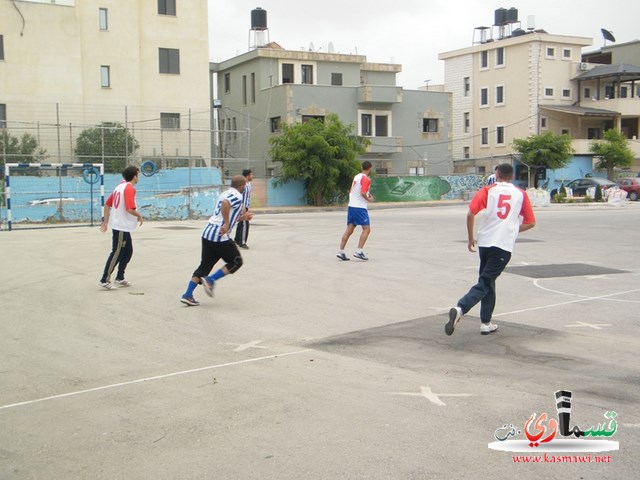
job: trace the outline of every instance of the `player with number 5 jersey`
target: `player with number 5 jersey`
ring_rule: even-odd
[[[482,188],[470,202],[467,215],[468,251],[475,252],[476,244],[479,251],[480,262],[478,282],[449,311],[449,320],[445,326],[446,335],[451,335],[462,316],[480,302],[481,334],[485,335],[497,331],[498,326],[491,322],[496,300],[495,282],[509,262],[518,234],[535,227],[535,217],[527,193],[512,184],[513,168],[510,164],[501,164],[496,169],[497,182]],[[477,243],[474,235],[475,217],[483,211],[482,222],[477,230]]]

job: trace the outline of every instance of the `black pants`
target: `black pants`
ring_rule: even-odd
[[[112,232],[112,250],[107,260],[101,280],[102,284],[110,281],[111,276],[117,265],[118,268],[116,276],[116,280],[124,280],[125,270],[133,254],[132,237],[130,232],[126,232],[113,229]]]
[[[511,253],[496,247],[479,247],[479,252],[480,262],[478,283],[472,287],[466,295],[459,300],[457,305],[462,309],[462,313],[465,314],[479,302],[481,303],[480,314],[480,318],[483,323],[489,323],[491,319],[495,305],[496,300],[495,281],[510,261]]]
[[[238,264],[237,258],[242,258],[236,244],[230,240],[222,242],[215,242],[202,238],[201,263],[193,273],[193,277],[199,278],[208,276],[217,262],[221,259],[225,262],[229,269],[232,270],[234,265]],[[238,262],[241,266],[242,261]]]
[[[235,238],[235,242],[239,245],[246,245],[248,238],[249,231],[249,227],[250,221],[239,221],[237,224]]]

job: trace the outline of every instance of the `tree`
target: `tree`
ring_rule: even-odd
[[[82,162],[91,163],[100,163],[104,160],[105,172],[112,173],[119,173],[123,171],[126,166],[127,158],[135,152],[139,147],[139,143],[131,133],[122,125],[116,122],[103,122],[97,126],[83,130],[77,138],[76,145],[74,152]]]
[[[599,160],[596,169],[601,170],[606,170],[608,179],[613,180],[614,170],[615,167],[623,168],[631,166],[634,158],[634,154],[629,148],[627,139],[619,129],[611,129],[604,132],[602,140],[593,141],[590,146],[590,150]]]
[[[514,139],[513,146],[516,151],[521,154],[521,160],[531,167],[544,167],[550,169],[564,168],[569,164],[574,151],[571,146],[571,137],[568,135],[556,135],[550,132],[539,135],[532,135],[524,139]]]
[[[273,160],[282,163],[280,182],[285,183],[291,180],[301,179],[304,183],[308,203],[318,206],[330,202],[337,192],[348,191],[354,175],[361,170],[357,157],[365,152],[370,140],[354,134],[355,125],[343,123],[336,114],[329,114],[324,120],[314,119],[304,123],[291,125],[282,125],[282,133],[270,139],[271,146],[270,153]]]
[[[28,133],[24,133],[20,138],[11,135],[5,128],[0,131],[0,165],[4,166],[4,163],[40,163],[46,156],[46,150],[39,147],[36,137]]]

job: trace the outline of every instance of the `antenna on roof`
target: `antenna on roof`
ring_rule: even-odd
[[[606,41],[608,40],[612,42],[615,42],[616,40],[611,31],[601,28],[601,32],[603,36],[604,40],[604,44],[606,47]]]

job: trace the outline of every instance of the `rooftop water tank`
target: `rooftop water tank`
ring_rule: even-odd
[[[251,11],[251,29],[260,31],[267,29],[267,11],[259,7],[258,7]]]

